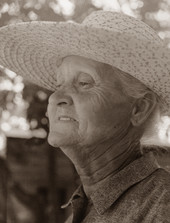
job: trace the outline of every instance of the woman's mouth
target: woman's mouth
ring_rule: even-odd
[[[77,121],[71,117],[65,116],[59,116],[58,119],[60,121]]]

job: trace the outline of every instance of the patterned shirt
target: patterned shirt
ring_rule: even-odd
[[[131,163],[119,172],[103,182],[95,191],[91,196],[89,202],[81,185],[75,192],[68,203],[62,207],[67,207],[68,205],[72,205],[73,214],[65,223],[170,223],[170,174],[158,165],[152,153],[147,153]]]

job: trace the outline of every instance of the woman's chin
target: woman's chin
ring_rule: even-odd
[[[69,146],[67,147],[74,145],[78,143],[78,140],[76,138],[69,134],[64,134],[53,131],[50,131],[48,137],[48,142],[51,146],[56,147],[64,147]]]

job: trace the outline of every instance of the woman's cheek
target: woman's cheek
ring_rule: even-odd
[[[48,106],[47,110],[49,121],[53,121],[51,120],[55,118],[55,112],[56,112],[53,106]]]

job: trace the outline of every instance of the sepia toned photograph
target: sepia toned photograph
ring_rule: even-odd
[[[0,0],[0,223],[170,223],[170,0]]]

